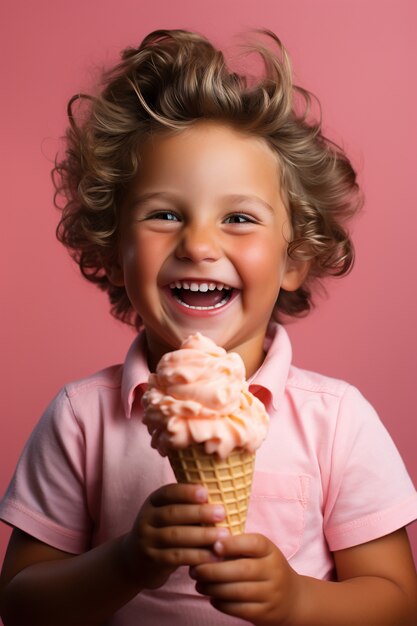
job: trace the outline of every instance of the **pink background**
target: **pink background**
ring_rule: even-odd
[[[1,19],[1,134],[2,218],[0,255],[2,277],[1,370],[3,414],[0,423],[0,493],[6,488],[21,449],[46,404],[63,384],[123,359],[133,333],[109,317],[106,297],[81,279],[75,266],[53,236],[58,216],[52,204],[52,190],[49,174],[60,136],[64,132],[66,102],[73,93],[88,89],[102,65],[114,61],[121,47],[137,43],[152,29],[183,27],[198,30],[222,44],[247,27],[267,27],[277,32],[291,53],[296,80],[317,94],[322,102],[326,133],[345,146],[357,167],[366,195],[366,208],[353,227],[358,259],[353,273],[345,279],[328,281],[329,298],[318,298],[318,307],[309,317],[290,326],[296,364],[353,382],[375,406],[402,454],[413,479],[417,484],[416,357],[417,186],[416,181],[417,110],[416,75],[417,41],[415,36],[417,5],[414,0],[214,0],[206,3],[184,0],[142,2],[138,0],[79,0],[70,2],[13,0],[3,4]],[[0,523],[0,560],[10,532]],[[417,558],[417,524],[409,530]]]

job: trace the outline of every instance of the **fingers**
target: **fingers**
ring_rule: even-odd
[[[132,571],[140,570],[140,578],[143,588],[157,588],[163,585],[176,568],[183,565],[195,566],[216,561],[220,558],[213,553],[212,547],[215,542],[224,538],[228,533],[227,529],[215,527],[216,522],[221,522],[225,517],[225,511],[221,506],[208,503],[207,490],[200,485],[173,484],[162,487],[151,494],[142,506],[131,530],[127,535],[124,544],[127,548],[126,561]]]
[[[136,538],[138,549],[150,563],[154,564],[158,563],[169,568],[174,568],[180,565],[196,565],[216,561],[220,558],[213,554],[212,547],[214,543],[228,535],[230,531],[215,526],[216,522],[221,522],[225,517],[225,512],[223,507],[216,504],[208,504],[207,499],[207,490],[198,485],[172,484],[163,487],[152,493],[141,509],[132,531]]]
[[[247,582],[254,581],[268,581],[268,570],[263,565],[268,558],[276,548],[266,537],[256,534],[241,534],[243,535],[221,537],[214,542],[213,551],[218,557],[218,562],[204,564],[199,567],[190,570],[190,576],[199,582],[206,583],[229,583],[237,581]]]
[[[196,503],[203,503],[208,501],[208,493],[206,488],[200,485],[188,484],[176,484],[165,485],[152,493],[150,497],[150,501],[153,506],[158,507],[164,506],[175,503],[179,504]]]
[[[217,539],[214,545],[215,553],[220,558],[218,562],[207,562],[190,568],[190,575],[196,582],[196,591],[209,597],[212,605],[221,612],[243,619],[251,623],[286,623],[298,594],[296,578],[300,578],[289,565],[282,553],[268,538],[257,534],[244,534]]]
[[[181,547],[175,548],[171,547],[167,549],[148,548],[147,553],[150,558],[161,566],[175,568],[183,565],[188,566],[196,567],[204,563],[209,563],[214,561],[218,558],[213,554],[211,550],[202,548],[187,548]]]
[[[212,552],[212,544],[228,533],[227,529],[214,527],[192,526],[169,526],[161,528],[157,528],[147,525],[139,527],[134,536],[133,544],[143,560],[150,568],[169,569],[173,570],[181,565],[194,566],[218,561],[219,557]]]
[[[244,582],[248,582],[258,580],[267,580],[267,576],[259,566],[257,561],[250,559],[240,559],[227,561],[219,560],[222,558],[217,556],[217,560],[191,569],[190,574],[191,578],[201,583],[229,583],[238,580]]]
[[[203,487],[199,485],[171,484],[163,487],[151,494],[149,501],[152,507],[151,519],[150,521],[153,527],[162,527],[179,525],[212,524],[223,521],[225,517],[225,512],[223,507],[218,504],[209,504],[207,500],[207,490]]]
[[[195,504],[174,504],[153,509],[152,520],[153,527],[162,527],[179,525],[214,524],[225,519],[225,512],[223,507],[218,505],[204,504],[197,505]]]
[[[231,536],[220,540],[215,543],[213,548],[215,553],[225,559],[231,558],[243,557],[262,558],[270,554],[275,547],[265,536],[258,534],[240,534],[242,535]]]
[[[182,547],[186,548],[191,547],[205,546],[210,547],[212,554],[212,547],[215,542],[224,538],[230,533],[226,528],[190,526],[186,528],[179,526],[166,527],[154,532],[154,543],[157,548],[178,547]],[[213,554],[214,560],[218,561],[219,557]]]
[[[210,598],[210,603],[217,609],[226,614],[246,620],[252,623],[257,623],[259,617],[269,612],[271,598],[274,594],[269,580],[244,580],[246,567],[244,565],[241,572],[240,579],[236,582],[207,583],[201,582],[196,582],[196,591]],[[222,570],[227,564],[221,563]],[[200,569],[200,567],[195,567],[194,569]],[[201,567],[211,567],[209,565]]]

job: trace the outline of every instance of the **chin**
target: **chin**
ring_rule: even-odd
[[[208,327],[203,323],[194,323],[184,328],[176,329],[175,335],[176,339],[175,343],[178,343],[178,347],[186,339],[191,335],[198,332],[214,341],[219,346],[224,347],[228,344],[230,344],[230,336],[228,332],[221,328],[217,327]]]

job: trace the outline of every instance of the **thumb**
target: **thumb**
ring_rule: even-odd
[[[219,556],[232,558],[241,557],[252,557],[259,558],[264,556],[271,550],[272,544],[266,537],[260,534],[241,534],[218,539],[214,544],[213,549],[214,553]]]

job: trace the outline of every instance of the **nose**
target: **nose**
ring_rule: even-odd
[[[218,260],[221,255],[221,249],[216,235],[211,228],[206,225],[189,225],[183,229],[182,233],[175,252],[177,258],[184,261],[191,261],[195,263],[206,261],[211,262]]]

